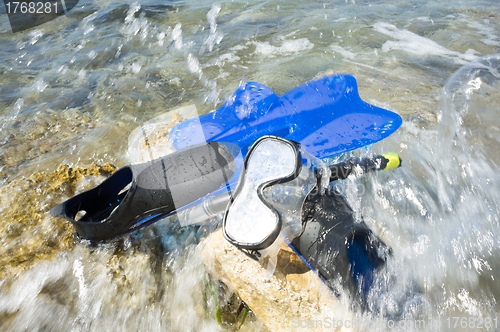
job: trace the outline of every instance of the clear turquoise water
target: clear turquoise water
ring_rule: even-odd
[[[127,136],[138,125],[166,111],[194,103],[202,114],[217,107],[244,81],[259,81],[280,94],[325,72],[343,72],[355,75],[362,99],[400,113],[406,121],[398,133],[373,148],[375,152],[394,150],[403,156],[405,168],[390,174],[380,174],[357,180],[367,187],[365,195],[348,198],[353,206],[395,251],[396,257],[390,268],[392,272],[417,281],[431,303],[425,317],[435,322],[444,317],[498,317],[500,294],[498,283],[499,249],[498,163],[497,86],[494,81],[481,102],[469,103],[468,99],[443,103],[453,92],[443,95],[445,84],[455,71],[481,57],[500,52],[500,3],[496,1],[346,1],[326,2],[304,1],[235,1],[213,4],[209,1],[131,2],[113,1],[83,1],[68,15],[28,31],[12,34],[6,15],[0,15],[0,174],[4,183],[40,170],[53,170],[60,164],[85,165],[91,162],[127,164]],[[145,324],[148,328],[170,326],[175,330],[218,329],[213,318],[196,317],[187,325],[179,324],[178,307],[194,308],[200,295],[191,289],[183,299],[181,292],[203,278],[203,272],[194,273],[192,277],[180,266],[166,260],[163,266],[172,271],[175,287],[169,290],[172,299],[150,310],[142,309],[140,322],[127,321],[125,312],[117,308],[113,315],[103,318],[103,311],[89,311],[89,307],[99,301],[92,293],[96,291],[109,302],[113,294],[95,280],[100,274],[82,275],[93,282],[72,295],[78,298],[76,308],[91,312],[83,325],[81,317],[65,307],[30,297],[0,302],[3,311],[18,311],[19,321],[34,329],[40,328],[35,318],[43,315],[64,316],[60,326],[65,329],[97,330],[105,326],[112,328],[128,323],[132,331]],[[67,263],[54,263],[52,277],[29,276],[42,286],[49,278],[78,278],[74,253],[68,253]],[[388,330],[387,321],[375,318],[369,330]],[[81,260],[82,271],[89,270],[92,262]],[[199,262],[189,265],[197,272]]]

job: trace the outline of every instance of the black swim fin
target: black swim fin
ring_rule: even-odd
[[[53,216],[65,218],[73,224],[77,233],[81,238],[91,240],[106,240],[127,233],[149,224],[168,214],[209,194],[224,186],[236,171],[235,157],[240,153],[239,147],[232,143],[225,143],[209,142],[181,150],[174,153],[147,163],[136,165],[126,166],[118,170],[98,186],[73,197],[53,208],[50,212]]]
[[[342,196],[337,191],[323,196],[313,196],[304,203],[302,214],[303,232],[291,242],[291,246],[311,269],[315,270],[329,287],[336,291],[333,284],[335,280],[340,280],[346,290],[355,298],[361,300],[361,305],[366,300],[366,296],[372,285],[375,272],[384,265],[391,252],[382,241],[376,237],[364,222],[356,222],[351,208]]]

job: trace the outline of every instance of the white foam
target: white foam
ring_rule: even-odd
[[[129,7],[129,11],[128,9],[127,15],[124,21],[125,23],[129,23],[133,21],[134,19],[134,14],[139,11],[141,7],[139,3],[137,2],[133,2]],[[95,14],[93,18],[92,16],[92,21],[95,17]]]
[[[356,56],[356,54],[346,50],[339,45],[335,44],[333,44],[332,46],[331,44],[331,49],[335,52],[341,54],[342,56],[350,59],[354,59]]]
[[[211,9],[207,14],[207,18],[209,22],[211,32],[213,33],[216,31],[217,25],[215,18],[218,13],[220,12],[221,8],[222,7],[218,4],[213,4]]]
[[[256,47],[255,53],[270,57],[273,57],[277,55],[289,55],[298,53],[303,51],[312,49],[315,45],[306,38],[300,38],[302,39],[290,40],[284,40],[281,46],[274,46],[267,42],[252,42]]]
[[[33,45],[34,44],[38,42],[39,40],[44,34],[43,30],[39,29],[35,29],[29,33],[30,39],[29,43]]]
[[[386,41],[382,47],[382,51],[387,52],[393,50],[401,50],[413,54],[421,56],[428,55],[443,56],[441,57],[451,58],[458,63],[465,63],[477,59],[477,56],[473,54],[478,52],[474,50],[469,50],[464,54],[445,48],[432,40],[418,35],[405,29],[399,29],[394,25],[383,22],[377,22],[374,26],[374,30],[398,40],[394,41]]]
[[[237,45],[232,47],[228,50],[235,51],[244,50],[248,48],[247,46],[243,45]]]
[[[219,61],[222,62],[227,62],[231,63],[240,60],[240,57],[237,56],[233,53],[225,53],[219,57]]]
[[[496,35],[494,33],[495,29],[492,27],[485,25],[482,24],[476,21],[469,23],[468,26],[474,29],[477,29],[480,34],[483,34],[486,38],[479,40],[482,42],[487,45],[494,46],[500,46],[500,38]],[[485,23],[490,23],[487,19]]]
[[[81,69],[78,73],[78,79],[83,80],[85,79],[87,72],[85,69]]]
[[[39,93],[43,92],[48,85],[43,79],[40,79],[34,83],[33,86],[33,90]]]

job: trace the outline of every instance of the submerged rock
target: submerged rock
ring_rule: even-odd
[[[331,330],[332,324],[326,324],[334,318],[353,321],[353,314],[349,313],[326,285],[302,261],[288,246],[282,246],[278,256],[278,262],[274,274],[268,279],[266,268],[225,240],[221,230],[210,235],[200,246],[204,262],[209,272],[224,283],[245,302],[270,331],[288,331],[299,328],[305,328],[316,331]]]
[[[42,172],[33,174],[29,177],[16,180],[0,189],[0,244],[0,278],[17,274],[27,269],[36,262],[53,259],[60,251],[72,248],[75,242],[74,230],[70,223],[59,218],[52,217],[48,212],[55,205],[78,192],[89,188],[98,181],[101,181],[116,170],[115,166],[107,164],[105,165],[91,165],[87,167],[70,167],[62,164],[56,171],[50,173]],[[85,177],[86,183],[81,182]]]
[[[77,238],[70,222],[50,215],[49,211],[53,206],[74,195],[95,186],[115,171],[116,167],[110,164],[94,165],[83,167],[70,167],[62,164],[53,172],[36,173],[28,178],[19,179],[0,189],[0,213],[2,220],[0,226],[0,330],[68,330],[72,329],[93,330],[109,330],[110,322],[123,314],[123,329],[141,320],[144,316],[157,314],[166,288],[171,282],[170,274],[164,268],[160,240],[155,228],[149,228],[130,236],[97,245]]]
[[[59,153],[69,153],[68,146],[72,145],[93,130],[97,124],[94,116],[81,108],[67,108],[62,113],[48,107],[43,111],[35,111],[32,105],[18,115],[3,120],[6,129],[0,135],[0,179],[10,180],[30,173],[38,164],[42,164],[46,167],[57,167],[57,165],[49,166]],[[60,89],[51,89],[57,92],[61,94]],[[72,97],[75,94],[69,93]]]

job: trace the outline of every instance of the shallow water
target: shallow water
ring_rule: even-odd
[[[494,75],[464,79],[452,73],[483,56],[500,52],[500,4],[496,1],[340,1],[333,3],[306,1],[237,1],[213,3],[208,1],[131,2],[83,0],[69,14],[31,30],[12,33],[6,15],[0,17],[0,117],[0,177],[5,185],[39,171],[54,171],[59,164],[80,165],[112,163],[119,167],[128,163],[127,140],[132,130],[143,122],[169,110],[194,103],[201,114],[218,107],[244,81],[258,81],[280,94],[325,72],[352,73],[358,81],[361,98],[371,103],[400,113],[405,121],[397,133],[372,148],[372,152],[395,151],[401,154],[405,166],[395,171],[375,174],[340,184],[354,209],[395,252],[382,279],[396,274],[403,290],[405,281],[417,283],[429,303],[408,314],[408,321],[423,316],[428,323],[422,330],[445,330],[455,317],[470,319],[499,319],[500,279],[498,169],[500,158],[496,148],[500,139],[498,122],[499,78]],[[136,237],[95,249],[77,241],[51,260],[40,262],[1,280],[0,325],[9,330],[158,330],[195,331],[219,329],[211,300],[206,294],[211,282],[193,252],[196,241],[212,229],[196,229],[161,224]],[[389,319],[359,313],[365,330],[390,330]],[[6,247],[21,245],[26,238],[21,236],[2,236],[1,243]],[[44,221],[32,231],[40,235],[52,230],[49,218],[41,217]],[[248,329],[261,330],[260,323],[248,322]],[[44,197],[44,205],[56,204],[56,198]],[[389,305],[391,299],[373,299]],[[8,205],[0,213],[10,214]]]

